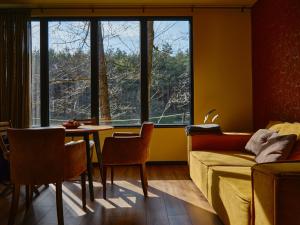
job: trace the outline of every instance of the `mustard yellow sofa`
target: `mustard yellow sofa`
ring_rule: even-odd
[[[225,225],[300,225],[300,161],[294,160],[299,158],[300,146],[299,142],[300,132],[300,123],[280,123],[268,127],[269,129],[278,131],[281,134],[289,134],[293,133],[298,135],[298,140],[291,154],[292,158],[282,162],[258,164],[254,161],[255,156],[245,152],[244,148],[251,135],[238,133],[208,134],[203,134],[188,136],[188,154],[190,174],[192,180],[205,196],[213,207],[220,218]]]

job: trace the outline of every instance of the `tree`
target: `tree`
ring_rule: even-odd
[[[98,23],[99,49],[99,67],[100,65],[99,72],[99,89],[100,93],[99,97],[100,103],[100,113],[102,118],[106,121],[110,121],[111,119],[110,109],[109,96],[108,88],[107,73],[107,69],[106,65],[104,47],[103,42],[102,27],[101,22]]]
[[[149,20],[151,21],[147,21],[147,50],[148,54],[147,69],[147,73],[148,91],[148,106],[149,104],[151,99],[151,95],[152,77],[152,71],[153,55],[154,39],[154,35],[153,20]]]

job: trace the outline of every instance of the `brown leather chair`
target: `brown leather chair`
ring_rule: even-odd
[[[0,192],[0,196],[5,196],[8,194],[10,194],[12,189],[9,180],[9,151],[7,135],[7,129],[11,127],[11,122],[9,121],[2,121],[4,122],[0,122],[0,180],[1,184],[5,186],[5,188]]]
[[[107,168],[108,166],[125,165],[140,165],[140,172],[143,191],[145,198],[147,195],[147,188],[148,186],[146,172],[146,163],[148,156],[148,152],[149,146],[151,139],[154,126],[153,123],[148,122],[144,122],[139,133],[118,132],[113,134],[113,137],[106,138],[104,144],[102,153],[103,159],[103,196],[106,200],[106,186]],[[112,179],[113,182],[113,176]]]
[[[20,189],[20,185],[26,185],[31,186],[52,183],[56,183],[56,199],[58,224],[63,225],[62,186],[62,182],[68,179],[81,175],[82,193],[82,200],[83,208],[85,208],[86,202],[86,188],[85,184],[86,156],[85,145],[84,141],[70,142],[65,145],[65,130],[62,128],[41,128],[33,129],[8,129],[8,136],[10,144],[10,161],[11,181],[14,186],[12,203],[9,221],[9,225],[14,224],[14,220],[17,212]]]
[[[0,149],[2,152],[3,156],[7,161],[9,157],[8,143],[6,142],[7,136],[7,129],[11,128],[12,126],[10,121],[2,121],[4,122],[0,122]]]
[[[0,157],[2,156],[5,161],[2,162],[3,165],[0,166],[0,169],[1,177],[6,179],[1,182],[7,187],[0,193],[0,197],[2,195],[10,194],[12,189],[10,182],[9,175],[10,174],[9,169],[9,146],[7,134],[7,129],[12,128],[12,124],[11,121],[4,121],[0,122],[0,149],[2,154]],[[33,193],[29,193],[29,187],[30,186],[26,185],[26,207],[28,207],[30,203],[30,198],[32,194]],[[38,189],[41,186],[37,185],[36,185],[32,187],[32,191],[34,192],[37,197],[40,193]],[[48,188],[48,185],[45,185],[46,188]]]

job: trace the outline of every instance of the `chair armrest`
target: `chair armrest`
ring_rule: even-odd
[[[250,133],[225,133],[221,134],[206,134],[200,135],[188,136],[188,150],[191,151],[198,150],[196,151],[205,150],[243,150],[251,135]]]
[[[103,147],[102,156],[103,154],[103,161],[104,165],[125,164],[131,164],[136,163],[134,164],[145,162],[147,158],[147,151],[144,151],[145,146],[142,138],[134,136],[135,137],[107,137],[105,140]]]
[[[292,162],[278,162],[274,163],[258,164],[252,167],[252,208],[255,215],[255,221],[253,224],[257,225],[262,224],[275,224],[279,225],[290,224],[299,224],[300,207],[298,207],[300,200],[300,161],[294,161]]]
[[[87,163],[86,156],[85,142],[82,140],[78,141],[72,141],[65,144],[64,165],[64,179],[68,179],[73,178],[79,175],[85,171],[86,171],[86,167]]]
[[[8,145],[5,145],[2,141],[1,139],[0,142],[0,151],[2,151],[4,159],[7,160],[9,160],[9,156],[10,154],[9,150]]]
[[[117,137],[126,136],[126,137],[131,136],[140,136],[140,134],[139,133],[127,132],[114,132],[113,135],[113,137]]]

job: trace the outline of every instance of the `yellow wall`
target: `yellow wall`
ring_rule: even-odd
[[[220,115],[219,121],[223,130],[228,131],[252,131],[252,83],[251,60],[251,16],[249,11],[232,10],[208,9],[210,10],[199,9],[194,19],[194,82],[195,123],[201,122],[206,112],[211,109],[216,109]]]
[[[108,9],[83,10],[75,13],[68,10],[37,10],[33,11],[33,16],[66,15],[86,15],[87,13],[91,16],[122,16],[126,15],[137,16],[161,15],[176,16],[180,15],[193,16],[194,62],[194,107],[195,123],[201,123],[206,112],[214,107],[220,115],[219,123],[224,131],[252,131],[252,95],[251,54],[251,17],[249,9],[243,12],[239,9],[216,9],[186,8],[169,10],[161,8],[151,9],[143,8],[125,10],[119,9],[114,10]],[[184,128],[155,128],[150,151],[150,161],[182,161],[187,160],[186,149],[186,137],[184,132]],[[101,135],[101,144],[105,135],[111,135],[111,132],[107,132]],[[127,131],[131,129],[118,129],[118,131]]]

